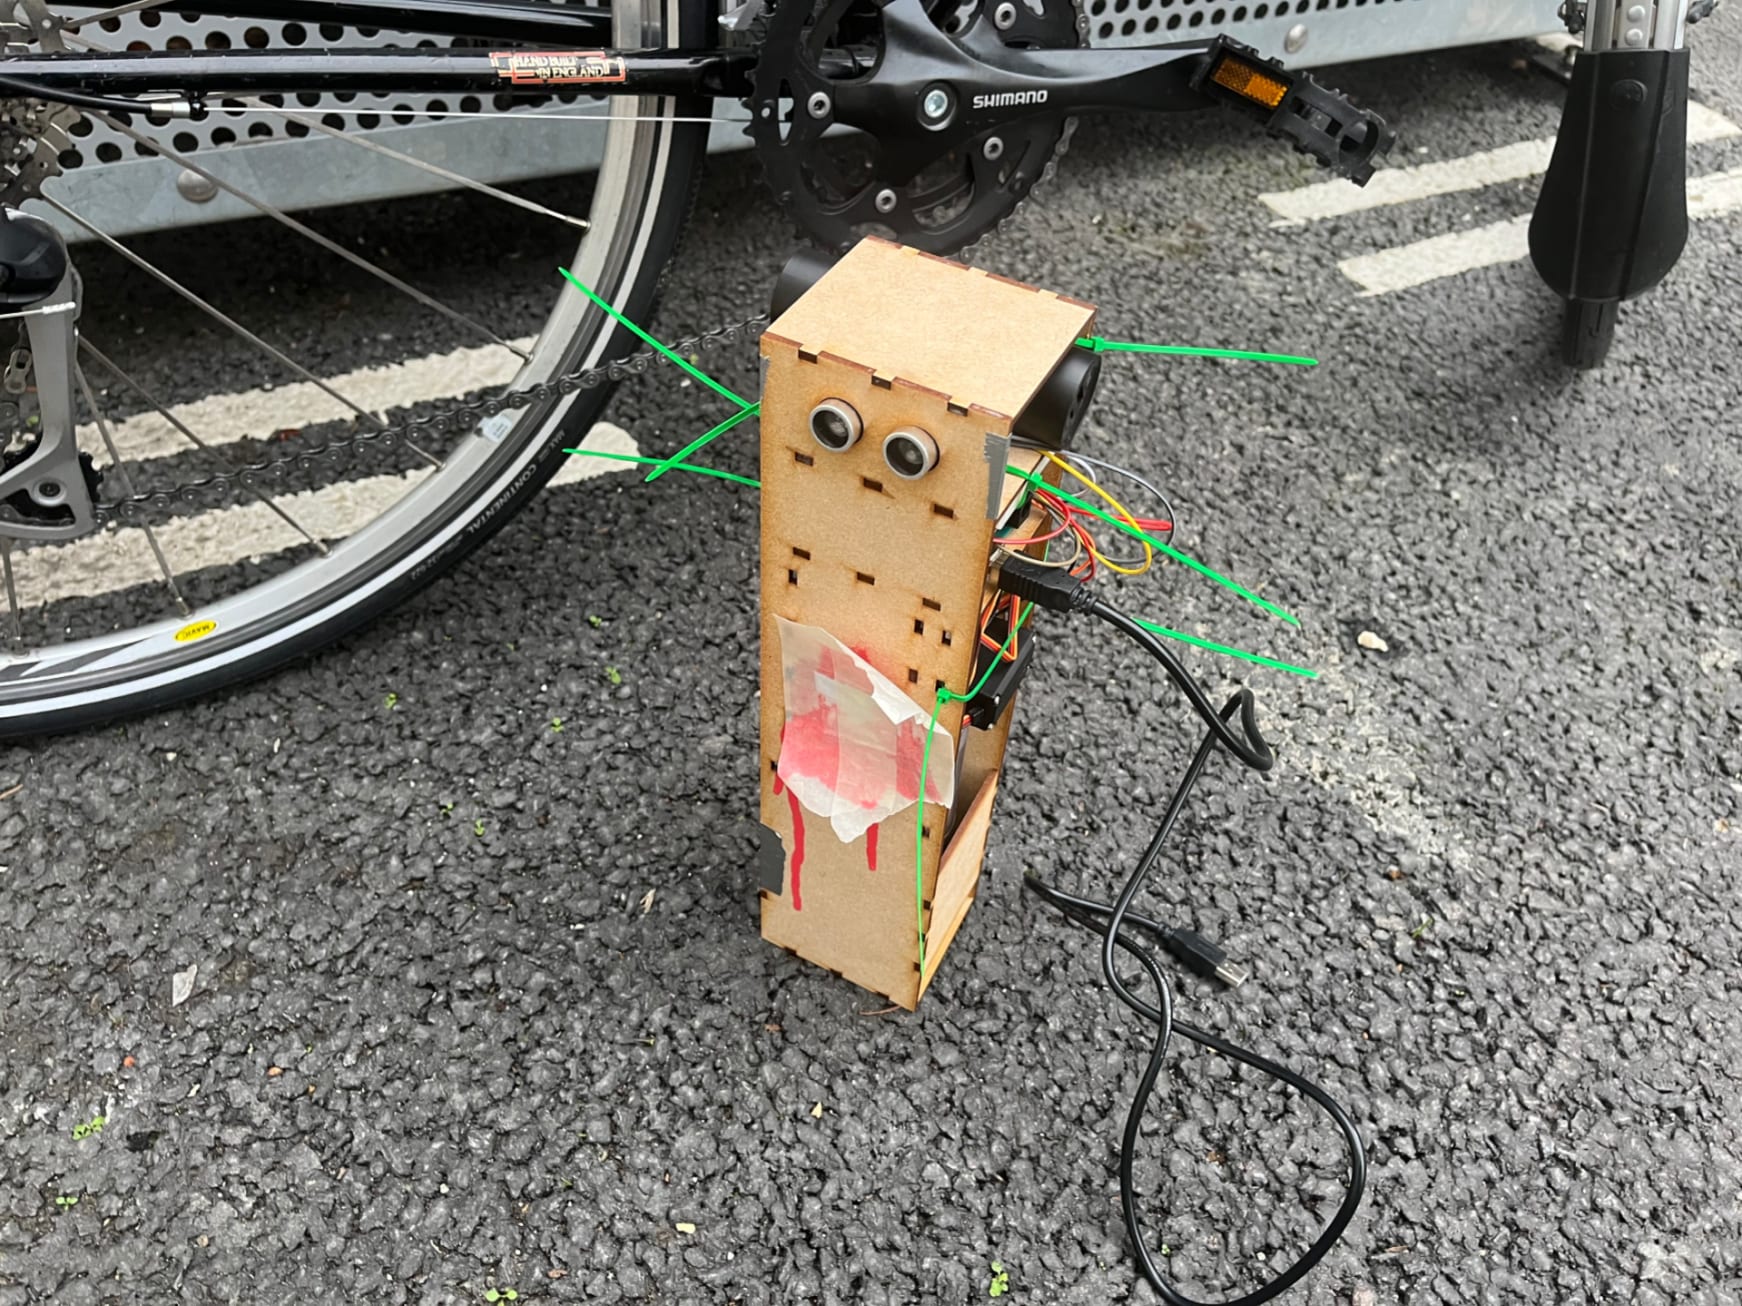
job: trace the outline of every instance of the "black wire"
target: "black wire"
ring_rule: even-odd
[[[1120,1148],[1119,1177],[1124,1223],[1141,1273],[1168,1306],[1204,1306],[1174,1289],[1161,1275],[1143,1231],[1134,1180],[1134,1163],[1142,1119],[1159,1077],[1173,1032],[1254,1068],[1299,1091],[1322,1107],[1342,1134],[1350,1156],[1350,1178],[1342,1204],[1316,1240],[1291,1266],[1249,1293],[1219,1306],[1257,1306],[1285,1292],[1315,1267],[1338,1241],[1361,1203],[1366,1177],[1364,1145],[1354,1120],[1326,1091],[1291,1069],[1211,1033],[1174,1019],[1171,989],[1153,955],[1126,935],[1127,922],[1160,932],[1159,923],[1131,912],[1131,904],[1154,867],[1190,793],[1218,742],[1258,770],[1268,769],[1275,756],[1256,728],[1251,692],[1242,689],[1217,712],[1210,711],[1210,726],[1168,803],[1156,832],[1113,905],[1099,904],[1052,888],[1031,875],[1024,884],[1077,925],[1102,936],[1102,974],[1120,1001],[1156,1026],[1156,1036],[1137,1093],[1129,1109]],[[1134,956],[1156,987],[1157,1003],[1152,1005],[1130,990],[1116,973],[1115,948]],[[1160,647],[1162,663],[1196,706],[1209,701],[1194,680]],[[1234,737],[1240,748],[1231,743],[1227,720],[1240,711],[1245,739]],[[1096,600],[1106,611],[1098,614],[1119,626],[1122,615]]]
[[[1160,638],[1110,603],[1096,596],[1091,598],[1082,610],[1107,622],[1135,641],[1157,660],[1219,742],[1248,766],[1260,772],[1268,772],[1276,762],[1274,752],[1261,735],[1256,722],[1255,700],[1249,689],[1242,688],[1219,714],[1204,689]],[[1226,720],[1236,703],[1240,709],[1241,733],[1237,734],[1228,727]]]
[[[172,105],[180,102],[163,101],[157,102],[91,95],[55,87],[47,87],[32,81],[0,75],[0,88],[29,97],[88,109],[146,115],[152,114],[167,115]]]

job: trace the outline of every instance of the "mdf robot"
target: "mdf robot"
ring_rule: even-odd
[[[1093,331],[1093,306],[875,239],[865,239],[832,267],[790,267],[777,297],[778,316],[762,337],[761,814],[765,835],[760,915],[764,938],[912,1010],[975,898],[1017,687],[1033,650],[1031,636],[1012,660],[1009,617],[985,618],[997,595],[990,577],[995,546],[1017,552],[1045,519],[1027,513],[1024,482],[1008,466],[1038,475],[1080,421],[1099,373],[1096,356],[1076,343]],[[958,697],[984,680],[971,702]]]

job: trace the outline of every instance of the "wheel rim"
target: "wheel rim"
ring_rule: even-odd
[[[189,613],[171,611],[155,622],[26,652],[19,649],[0,669],[0,723],[77,712],[117,699],[167,690],[193,677],[210,679],[295,642],[316,628],[337,626],[379,602],[382,595],[437,565],[458,536],[481,525],[535,474],[549,438],[582,396],[570,395],[521,410],[510,431],[493,440],[479,429],[460,436],[435,469],[413,479],[389,507],[321,555]],[[671,177],[678,107],[672,100],[632,100],[634,119],[609,122],[589,220],[591,224],[570,265],[619,309],[647,270],[661,193]],[[557,279],[552,268],[554,306],[509,388],[523,389],[576,368],[599,365],[610,338],[603,315],[577,291]],[[659,44],[665,31],[677,31],[676,6],[645,0],[637,7],[620,5],[614,17],[620,46]],[[8,553],[7,581],[16,555]]]

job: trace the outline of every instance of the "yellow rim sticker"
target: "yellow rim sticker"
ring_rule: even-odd
[[[214,620],[201,620],[187,625],[175,632],[174,641],[184,643],[197,641],[215,632],[218,626]]]

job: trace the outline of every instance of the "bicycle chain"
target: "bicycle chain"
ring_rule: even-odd
[[[389,446],[401,440],[415,441],[418,436],[447,434],[495,417],[504,411],[521,409],[646,372],[649,366],[671,362],[663,352],[649,349],[591,368],[577,369],[546,381],[494,396],[463,402],[436,414],[393,425],[361,429],[310,449],[303,449],[194,480],[172,488],[144,491],[93,506],[98,527],[112,520],[134,521],[144,507],[196,501],[201,493],[213,487],[236,485],[251,487],[254,478],[292,465],[307,469],[344,452],[365,445]],[[676,342],[669,348],[681,356],[695,355],[737,341],[743,331],[760,331],[770,320],[765,313]]]

